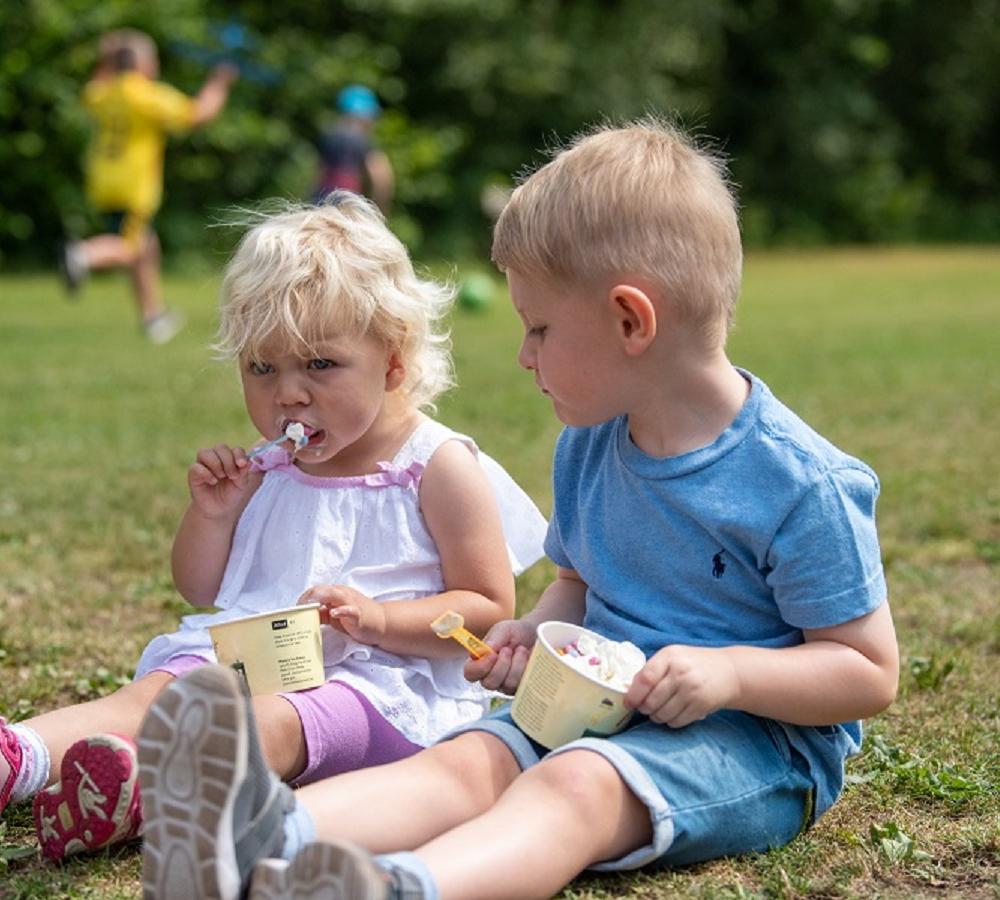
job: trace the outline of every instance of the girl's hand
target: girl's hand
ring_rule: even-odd
[[[504,620],[493,626],[483,638],[496,652],[477,660],[471,659],[465,664],[464,675],[468,681],[480,681],[485,688],[511,695],[515,693],[529,659],[530,651],[536,640],[536,624],[523,620]]]
[[[321,622],[341,631],[359,643],[378,645],[387,633],[387,618],[385,609],[381,604],[352,588],[341,585],[317,585],[304,592],[298,600],[298,604],[317,603],[321,605],[319,612]]]
[[[670,645],[655,653],[635,677],[626,695],[625,704],[656,721],[677,729],[702,719],[720,709],[730,707],[739,694],[739,679],[730,657],[723,648],[710,648],[679,645]]]
[[[188,468],[188,482],[193,504],[205,518],[226,518],[241,511],[250,493],[258,486],[263,475],[252,471],[244,451],[240,448],[232,448],[225,444],[219,444],[212,448],[204,448],[198,451],[195,463]]]

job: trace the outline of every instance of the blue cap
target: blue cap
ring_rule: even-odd
[[[381,108],[378,99],[372,90],[365,86],[357,84],[353,84],[342,89],[337,98],[337,107],[342,114],[357,116],[363,118],[375,118],[379,115]]]

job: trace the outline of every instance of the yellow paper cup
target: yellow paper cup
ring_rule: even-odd
[[[557,651],[584,634],[600,639],[599,635],[573,624],[551,621],[538,626],[537,638],[510,710],[514,721],[525,734],[551,750],[588,733],[607,735],[620,731],[626,724],[633,713],[624,706],[625,692],[611,687],[597,679],[574,669]]]
[[[238,661],[243,664],[251,695],[301,690],[317,686],[325,682],[318,604],[307,604],[234,620],[209,627],[216,656],[222,665],[232,665]]]

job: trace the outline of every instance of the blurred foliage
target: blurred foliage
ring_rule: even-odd
[[[223,116],[204,130],[172,141],[168,149],[166,201],[156,223],[168,252],[199,254],[226,249],[233,235],[203,226],[233,206],[272,196],[305,197],[314,178],[316,134],[332,118],[334,96],[350,80],[372,85],[387,108],[376,133],[397,171],[398,190],[392,225],[417,252],[460,256],[485,251],[490,223],[479,207],[482,188],[543,159],[540,149],[590,123],[664,110],[715,141],[733,160],[734,179],[740,186],[746,236],[751,244],[918,240],[991,240],[1000,237],[1000,0],[597,0],[341,0],[332,3],[201,0],[21,0],[0,2],[0,263],[34,264],[49,259],[62,235],[86,235],[97,226],[82,196],[80,162],[90,126],[77,98],[95,61],[98,35],[124,25],[148,30],[160,47],[163,79],[193,94],[205,76],[205,68],[180,51],[182,44],[208,46],[216,28],[234,14],[260,38],[258,63],[283,73],[275,84],[240,81]]]

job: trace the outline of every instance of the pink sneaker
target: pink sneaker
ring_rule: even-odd
[[[48,860],[57,861],[72,854],[95,851],[135,837],[141,826],[141,805],[137,780],[138,766],[135,745],[130,739],[114,734],[101,734],[77,741],[67,751],[62,761],[59,781],[36,795],[33,806],[33,815],[42,855]]]
[[[0,716],[0,759],[2,763],[0,767],[0,814],[9,803],[14,784],[21,770],[23,759],[23,752],[17,739],[7,726],[6,719]],[[2,775],[3,769],[5,763],[7,770],[6,775]]]

